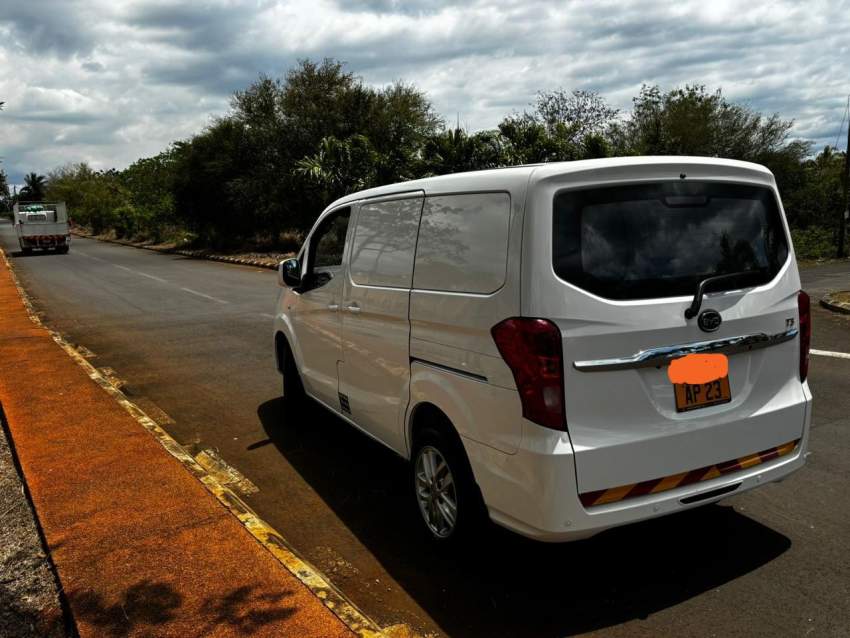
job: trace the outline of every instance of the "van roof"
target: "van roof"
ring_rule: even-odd
[[[344,204],[366,199],[396,195],[414,191],[422,191],[428,194],[469,191],[512,190],[512,186],[522,187],[529,183],[560,175],[608,170],[621,168],[673,166],[677,172],[684,172],[692,166],[720,168],[725,175],[737,175],[765,183],[772,182],[772,173],[762,165],[735,160],[707,157],[683,156],[632,156],[532,164],[443,175],[396,183],[352,193],[333,202],[326,210],[332,209]]]

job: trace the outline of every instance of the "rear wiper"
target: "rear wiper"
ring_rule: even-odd
[[[702,303],[702,299],[706,288],[710,285],[720,281],[748,275],[758,274],[757,272],[749,271],[738,272],[714,276],[703,279],[699,283],[691,305],[685,310],[684,315],[686,319],[691,319],[696,316],[700,309]]]

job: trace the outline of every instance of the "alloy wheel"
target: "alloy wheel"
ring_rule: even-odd
[[[432,446],[424,446],[420,450],[415,463],[415,488],[420,511],[430,531],[438,538],[444,539],[450,536],[456,527],[458,504],[456,485],[450,467],[441,452]]]

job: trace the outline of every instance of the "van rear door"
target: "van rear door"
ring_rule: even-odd
[[[551,285],[541,285],[536,292],[546,299],[531,306],[562,329],[567,430],[574,447],[579,491],[586,506],[607,490],[622,496],[641,484],[646,491],[698,470],[797,441],[802,435],[805,396],[799,375],[798,300],[799,281],[777,193],[767,184],[679,179],[559,190],[551,200]],[[728,388],[716,387],[714,400],[695,405],[693,396],[676,398],[668,373],[668,362],[676,356],[698,351],[726,352],[728,359]],[[710,287],[701,302],[701,310],[719,313],[720,323],[684,317],[699,285],[706,278],[733,274]]]

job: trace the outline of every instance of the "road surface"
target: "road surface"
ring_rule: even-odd
[[[383,624],[406,622],[421,631],[450,636],[560,636],[586,633],[605,636],[758,635],[846,635],[850,622],[850,397],[850,360],[828,356],[813,356],[809,378],[816,399],[809,465],[786,481],[697,510],[608,532],[590,540],[564,545],[537,544],[493,527],[474,546],[439,555],[424,541],[408,499],[405,463],[317,406],[300,423],[287,422],[280,398],[280,379],[274,368],[271,327],[277,288],[273,271],[198,260],[76,238],[68,255],[19,256],[10,224],[0,222],[0,241],[47,324],[96,354],[93,365],[112,368],[126,383],[125,393],[153,416],[175,420],[165,428],[193,453],[212,448],[260,489],[244,499],[366,612]],[[830,314],[813,304],[816,350],[850,353],[850,317]],[[850,262],[803,271],[804,286],[815,296],[828,288],[850,288]]]

